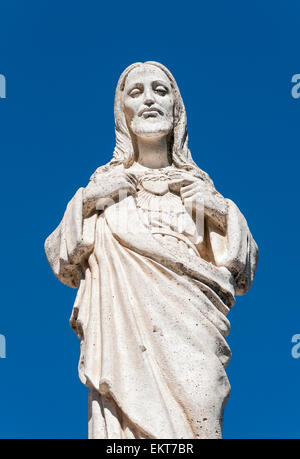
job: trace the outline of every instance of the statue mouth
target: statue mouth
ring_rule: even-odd
[[[163,115],[163,113],[160,109],[156,108],[149,108],[142,110],[139,114],[140,118],[142,116],[143,118],[156,117],[160,114],[161,115]]]

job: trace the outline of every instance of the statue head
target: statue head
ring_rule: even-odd
[[[170,161],[175,167],[187,170],[205,180],[210,182],[209,177],[194,162],[188,147],[187,125],[185,109],[181,95],[174,77],[166,67],[157,62],[149,61],[143,63],[139,62],[131,65],[124,70],[119,79],[116,89],[114,106],[116,143],[112,160],[106,165],[101,167],[93,174],[92,179],[99,172],[104,172],[117,165],[123,164],[125,168],[130,167],[137,159],[138,152],[136,140],[138,136],[151,137],[166,135],[167,139]]]
[[[168,137],[173,130],[173,125],[174,95],[170,80],[165,73],[158,67],[148,63],[134,67],[128,74],[123,83],[121,108],[124,112],[127,125],[132,140],[135,145],[137,138],[151,139],[154,138]]]

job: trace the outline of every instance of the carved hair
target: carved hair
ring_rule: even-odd
[[[169,152],[173,164],[178,168],[186,170],[208,182],[212,185],[212,182],[208,175],[197,166],[193,160],[188,145],[187,124],[185,108],[178,86],[173,76],[167,68],[158,62],[148,61],[144,63],[138,62],[127,67],[120,76],[116,89],[114,107],[115,123],[116,143],[112,160],[107,164],[98,168],[90,179],[94,179],[99,172],[108,172],[115,166],[123,164],[126,169],[131,166],[136,158],[135,146],[135,142],[130,133],[127,124],[123,106],[123,93],[126,80],[129,74],[133,69],[146,65],[151,65],[157,67],[163,71],[169,79],[172,89],[174,97],[173,130],[168,139]]]

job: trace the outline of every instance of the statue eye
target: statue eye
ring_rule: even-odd
[[[163,95],[162,96],[166,95],[168,91],[167,88],[163,87],[165,86],[160,85],[156,87],[155,90],[155,91],[159,93],[159,95]]]
[[[135,88],[131,90],[129,94],[130,96],[134,98],[135,97],[139,96],[141,94],[141,90],[139,88]]]

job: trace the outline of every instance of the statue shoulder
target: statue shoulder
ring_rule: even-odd
[[[112,160],[104,165],[101,166],[97,168],[90,178],[90,181],[97,181],[101,175],[107,174],[117,169],[118,170],[124,170],[124,168],[123,164],[119,164],[118,162]]]
[[[100,175],[101,175],[110,171],[111,169],[111,164],[110,162],[97,168],[91,176],[90,179],[90,181],[96,181]]]
[[[197,166],[197,173],[196,175],[201,179],[202,179],[208,188],[212,190],[210,191],[217,191],[214,184],[213,180],[211,178],[208,173],[201,169]]]

